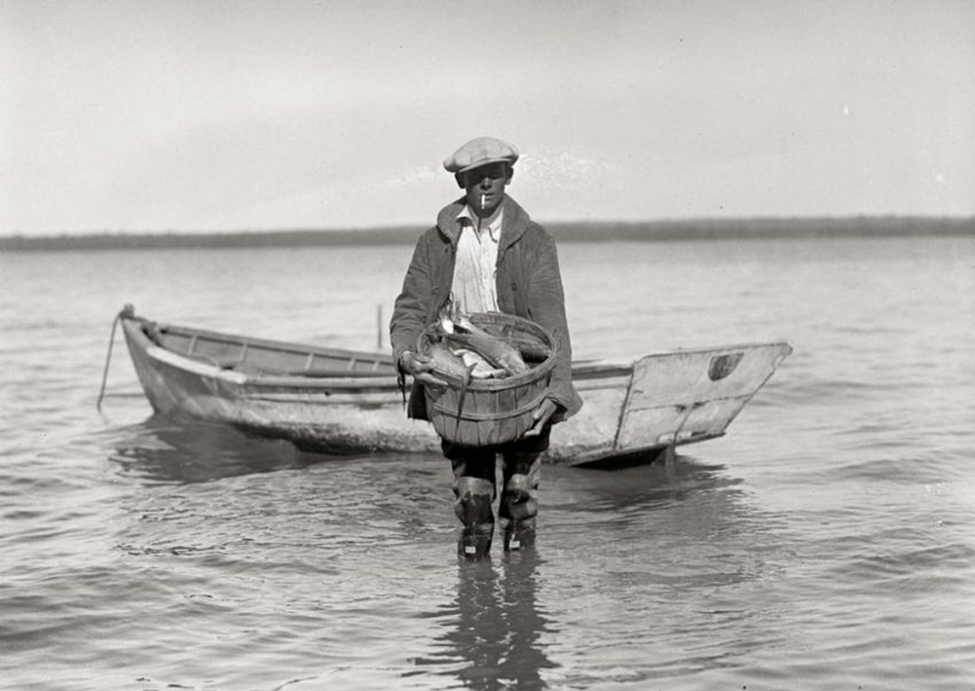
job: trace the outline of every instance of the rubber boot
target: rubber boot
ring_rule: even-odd
[[[503,538],[504,551],[516,551],[526,549],[534,546],[536,534],[536,518],[533,517],[517,521],[513,520],[504,522]]]
[[[538,511],[537,492],[531,486],[531,481],[528,475],[516,473],[509,478],[503,490],[500,503],[499,514],[503,524],[503,542],[505,551],[519,550],[534,545],[535,539],[535,517]]]
[[[457,480],[456,490],[455,512],[463,525],[458,545],[458,556],[473,559],[479,559],[488,556],[493,538],[494,520],[492,505],[494,492],[494,487],[489,481],[478,478],[462,477]]]

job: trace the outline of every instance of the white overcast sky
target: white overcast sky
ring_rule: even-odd
[[[179,231],[354,227],[432,222],[437,210],[459,192],[440,161],[470,137],[488,134],[510,140],[523,151],[510,192],[539,220],[842,215],[975,215],[975,2],[968,0],[866,1],[848,0],[606,1],[449,2],[126,0],[0,0],[0,234],[44,235],[98,231]]]

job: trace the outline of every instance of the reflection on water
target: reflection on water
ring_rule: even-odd
[[[337,458],[330,455],[300,451],[290,442],[253,436],[226,426],[174,421],[155,414],[144,422],[123,428],[115,445],[115,452],[108,457],[121,468],[121,472],[152,481],[170,483],[193,483],[251,474],[303,468]],[[340,456],[347,461],[351,456]]]
[[[733,669],[742,655],[754,653],[758,646],[780,644],[783,634],[778,624],[786,604],[768,596],[760,609],[754,606],[756,596],[781,576],[782,540],[773,533],[777,518],[750,504],[738,478],[729,477],[722,466],[679,456],[671,467],[658,464],[608,472],[559,467],[544,467],[538,547],[526,551],[496,555],[490,560],[459,564],[455,597],[428,616],[439,624],[434,655],[417,662],[417,672],[452,676],[464,687],[478,689],[576,687],[660,680],[680,674]],[[598,662],[584,675],[567,664],[566,651],[586,649]],[[553,602],[559,606],[555,613],[545,608]],[[749,641],[738,641],[739,634],[747,634]]]
[[[585,483],[589,510],[595,511],[639,513],[648,509],[665,508],[671,504],[688,498],[691,493],[697,491],[718,490],[740,484],[742,480],[724,474],[727,467],[717,463],[705,464],[690,456],[680,455],[667,462],[661,455],[655,463],[636,464],[582,469],[579,479]]]
[[[529,690],[546,688],[542,670],[558,667],[546,655],[541,636],[555,631],[536,601],[537,580],[542,562],[534,548],[523,551],[508,553],[496,560],[464,561],[459,564],[456,597],[433,615],[445,631],[436,637],[436,647],[441,648],[432,659],[416,660],[418,671],[409,675],[427,673],[427,667],[444,667],[438,674],[454,676],[466,687],[486,691],[512,687]]]

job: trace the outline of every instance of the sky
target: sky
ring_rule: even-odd
[[[127,0],[0,0],[0,235],[51,235],[99,232],[183,232],[365,227],[432,223],[438,210],[461,192],[441,162],[468,139],[488,134],[512,142],[522,151],[509,192],[539,221],[874,215],[974,216],[975,212],[975,3],[970,0],[559,1],[303,1]]]

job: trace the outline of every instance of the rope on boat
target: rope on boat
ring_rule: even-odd
[[[96,404],[96,409],[101,413],[101,405],[104,397],[107,381],[117,326],[120,320],[124,317],[130,318],[134,316],[134,307],[130,304],[126,304],[122,310],[115,317],[112,324],[111,332],[103,374],[99,395]]]

